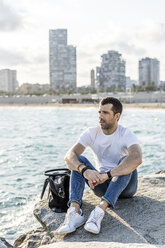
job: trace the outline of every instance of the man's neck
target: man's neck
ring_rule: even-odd
[[[110,129],[102,129],[102,130],[105,135],[109,135],[113,134],[116,130],[118,126],[119,125],[116,125]]]

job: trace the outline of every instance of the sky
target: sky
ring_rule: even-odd
[[[0,0],[0,69],[10,68],[9,69],[17,70],[17,76],[20,86],[24,83],[49,83],[49,29],[59,29],[63,28],[68,30],[68,45],[72,45],[76,46],[77,52],[77,86],[90,85],[90,71],[101,65],[101,55],[106,53],[110,50],[118,51],[126,62],[126,75],[136,80],[138,79],[138,61],[144,57],[157,58],[160,62],[160,80],[165,81],[165,0]]]

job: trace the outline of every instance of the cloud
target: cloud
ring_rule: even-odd
[[[80,72],[78,73],[80,77],[81,76],[83,78],[89,78],[90,73],[90,69],[89,71]]]
[[[82,49],[81,48],[78,52],[77,50],[77,59],[85,62],[86,63],[93,63],[97,61],[97,56],[95,55],[98,55],[91,50],[86,51]]]
[[[120,42],[118,42],[117,45],[119,48],[120,49],[125,53],[132,54],[138,56],[143,56],[146,52],[146,50],[144,48],[136,46],[134,44],[122,41]]]
[[[158,48],[163,44],[164,46],[165,34],[165,22],[158,22],[150,20],[146,20],[143,24],[144,25],[140,25],[133,28],[135,29],[130,30],[130,36],[128,40],[130,42],[133,44],[136,44],[136,48],[146,47],[145,48],[145,50],[148,50],[149,47],[155,48],[154,47],[158,46]]]
[[[30,63],[25,57],[23,53],[19,52],[15,52],[7,50],[0,48],[0,65],[1,67],[8,66],[8,67],[11,66],[15,66],[23,64],[28,64]]]
[[[165,38],[165,23],[157,23],[156,28],[154,35],[154,40],[156,40],[158,42],[164,42]]]
[[[2,0],[0,0],[0,31],[12,31],[17,29],[21,27],[23,23],[22,16],[8,5]]]
[[[81,56],[81,59],[83,59],[86,58],[84,59],[89,58],[90,55],[91,57],[91,53],[88,51],[82,49],[78,49],[77,54],[80,58]]]
[[[44,54],[40,53],[40,55],[33,51],[33,56],[31,56],[29,55],[29,51],[26,52],[25,50],[20,51],[16,50],[15,51],[4,49],[5,48],[0,48],[0,67],[8,66],[6,67],[15,66],[27,66],[30,68],[31,68],[48,64],[48,57]]]
[[[88,67],[90,68],[92,66],[96,66],[99,62],[100,64],[100,58],[101,54],[100,53],[96,53],[98,52],[93,50],[94,49],[88,49],[88,51],[81,49],[77,51],[77,58],[78,64],[83,63],[84,63],[84,67],[83,65],[84,69],[86,66],[86,68]]]
[[[42,64],[48,63],[48,56],[44,55],[39,55],[37,56],[33,58],[32,57],[33,62],[39,64],[37,63]]]

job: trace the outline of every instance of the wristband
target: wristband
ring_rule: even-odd
[[[79,169],[81,165],[85,165],[82,163],[80,163],[77,168],[77,169],[80,173]]]
[[[90,168],[86,166],[86,167],[83,168],[81,172],[81,174],[84,178],[84,172],[88,169]]]
[[[107,172],[108,178],[111,180],[112,179],[111,170]]]

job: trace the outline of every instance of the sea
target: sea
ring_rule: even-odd
[[[64,157],[67,151],[77,140],[80,134],[87,128],[98,124],[98,111],[96,107],[68,108],[42,107],[16,107],[0,107],[0,236],[5,237],[7,241],[11,243],[22,234],[28,231],[40,226],[33,214],[33,210],[36,203],[40,200],[40,196],[45,178],[44,173],[45,170],[65,167],[64,161]],[[125,108],[119,123],[128,128],[137,135],[143,154],[143,163],[138,168],[139,176],[154,173],[165,168],[165,109],[153,109]],[[84,153],[93,164],[94,159],[89,147]]]

